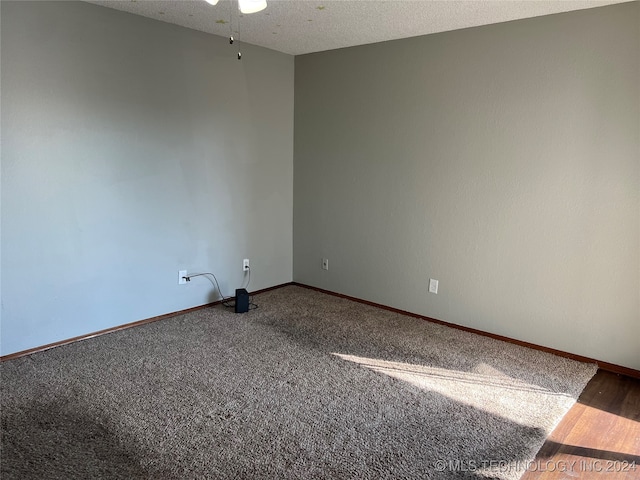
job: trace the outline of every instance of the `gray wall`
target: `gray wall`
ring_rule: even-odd
[[[242,62],[225,39],[82,2],[2,2],[2,119],[2,355],[106,328],[210,302],[218,298],[207,279],[195,279],[187,286],[177,286],[178,269],[215,272],[226,296],[243,283],[242,258],[251,258],[252,274],[250,291],[292,281],[293,57],[256,47],[244,46]]]
[[[640,70],[640,6],[638,2],[296,57],[295,84],[294,197],[294,280],[462,325],[630,367],[640,369]],[[439,294],[427,294],[429,277],[440,280]],[[330,271],[321,270],[321,257],[330,259]]]

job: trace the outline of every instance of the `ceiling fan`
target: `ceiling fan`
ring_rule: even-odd
[[[247,14],[256,13],[263,10],[267,7],[267,0],[238,0],[238,5],[239,9],[242,14]],[[209,4],[214,6],[218,4],[219,0],[204,0]],[[231,33],[229,37],[230,44],[234,44],[234,38]],[[238,51],[237,57],[240,61],[242,57],[242,52]],[[239,31],[239,25],[238,28]]]
[[[239,10],[244,14],[249,14],[258,12],[264,10],[267,6],[267,0],[238,0]],[[219,0],[204,0],[208,3],[212,5],[216,5]]]

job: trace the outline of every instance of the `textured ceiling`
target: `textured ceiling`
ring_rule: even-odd
[[[295,55],[415,36],[593,7],[622,2],[626,0],[458,0],[396,0],[390,1],[366,0],[269,0],[267,9],[255,14],[240,16],[236,0],[222,0],[214,7],[202,0],[87,0],[92,3],[226,37],[233,31],[235,37],[244,42]]]

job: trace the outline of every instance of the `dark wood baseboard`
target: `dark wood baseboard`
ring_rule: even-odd
[[[37,347],[21,351],[6,355],[0,357],[0,362],[14,359],[40,352],[56,347],[65,345],[79,341],[96,337],[102,335],[119,331],[181,315],[191,312],[221,304],[226,300],[219,300],[217,301],[186,309],[157,316],[117,326],[91,333]],[[291,282],[282,284],[251,292],[250,295],[255,295],[294,284]]]
[[[290,282],[259,290],[249,293],[255,295],[288,286],[294,285],[338,297],[427,321],[468,332],[492,338],[525,347],[542,351],[586,363],[596,363],[600,369],[614,373],[640,379],[640,371],[626,367],[571,353],[523,341],[444,321],[407,311],[331,291],[297,282]],[[169,318],[221,304],[223,300],[214,302],[133,322],[41,346],[17,352],[0,357],[0,361],[7,361],[78,341],[83,340]]]
[[[500,335],[491,333],[460,325],[455,324],[388,306],[346,295],[315,287],[296,282],[292,282],[292,284],[298,286],[342,298],[383,309],[392,312],[417,318],[449,327],[499,340],[533,349],[542,351],[586,363],[596,363],[600,369],[614,373],[640,379],[640,371],[630,368],[567,352],[523,341]]]

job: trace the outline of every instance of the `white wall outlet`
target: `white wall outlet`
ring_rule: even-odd
[[[323,258],[322,261],[322,269],[325,270],[329,271],[329,260],[327,258]]]
[[[249,263],[249,259],[244,259],[243,261],[243,265],[242,270],[246,272],[247,271],[249,271],[250,267]]]
[[[183,285],[181,284],[186,284],[187,282],[186,278],[183,278],[187,276],[187,270],[180,270],[179,273],[178,284]]]
[[[429,284],[429,292],[432,293],[436,294],[438,293],[438,289],[439,281],[435,279],[430,279]]]

